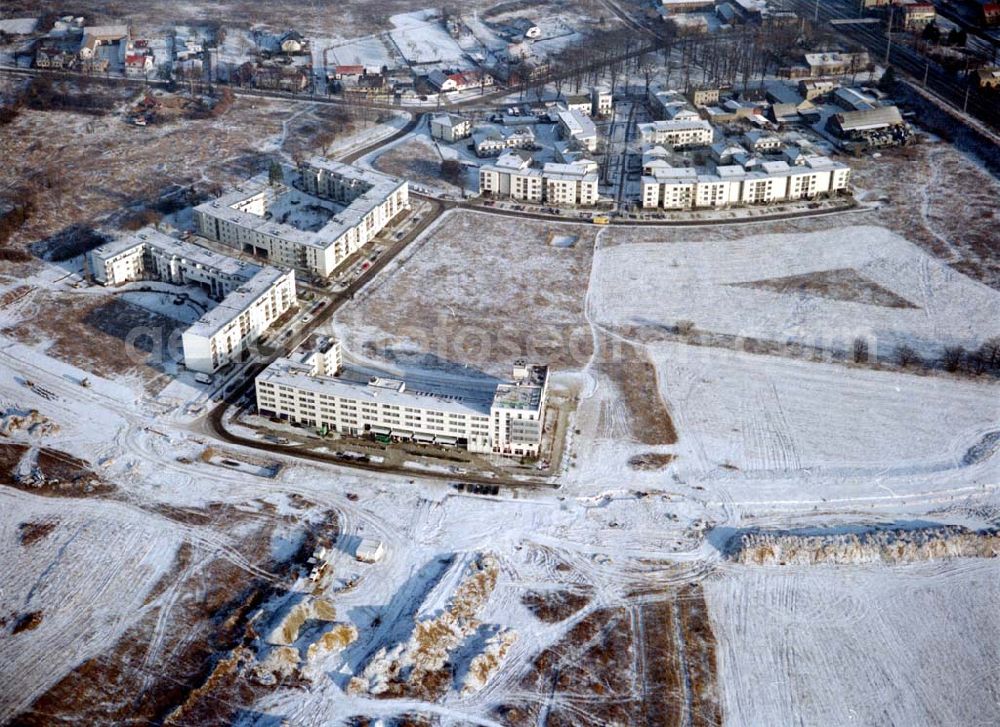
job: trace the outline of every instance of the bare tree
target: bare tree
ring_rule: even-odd
[[[993,337],[982,343],[979,349],[979,353],[984,363],[985,367],[994,372],[1000,373],[1000,337]]]
[[[941,358],[941,365],[947,372],[954,373],[959,369],[965,357],[965,349],[961,346],[950,346],[945,348]]]
[[[906,368],[913,364],[920,363],[920,358],[916,351],[909,345],[904,344],[897,347],[896,352],[896,357],[897,361],[901,367]]]
[[[856,363],[861,363],[868,359],[869,351],[868,341],[862,337],[858,337],[854,339],[853,346],[853,361]]]

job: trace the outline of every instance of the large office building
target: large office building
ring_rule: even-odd
[[[599,183],[598,168],[595,162],[583,159],[569,163],[545,163],[542,168],[532,167],[532,157],[524,152],[509,152],[498,159],[495,164],[481,167],[479,173],[479,191],[481,195],[537,203],[545,202],[557,206],[591,206],[599,201]]]
[[[386,175],[317,157],[292,172],[299,184],[271,181],[268,174],[262,174],[238,186],[224,196],[195,207],[195,218],[199,234],[243,251],[263,257],[272,262],[326,278],[350,256],[370,241],[409,205],[407,182]]]
[[[95,281],[107,286],[117,286],[140,280],[153,280],[178,285],[200,286],[217,304],[181,334],[185,367],[196,372],[211,373],[243,355],[296,301],[294,271],[251,264],[163,234],[151,228],[145,228],[133,234],[98,247],[87,254],[87,265]]]
[[[331,338],[315,337],[290,356],[273,361],[256,379],[257,408],[260,414],[351,436],[374,436],[386,439],[465,447],[472,452],[534,458],[539,455],[544,427],[548,387],[548,369],[544,366],[531,366],[519,361],[515,363],[511,381],[497,385],[490,395],[476,397],[421,390],[400,379],[356,376],[342,370],[341,343]]]
[[[702,173],[690,168],[657,167],[654,172],[642,178],[642,206],[647,209],[656,208],[675,210],[739,206],[814,198],[820,194],[844,193],[849,189],[850,167],[821,156],[806,157],[801,164],[790,165],[785,161],[767,161],[749,169],[739,165],[718,165],[712,173]]]

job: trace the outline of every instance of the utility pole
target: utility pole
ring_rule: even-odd
[[[926,89],[928,79],[929,69],[929,60],[928,60],[925,65],[925,72],[923,78],[923,85]]]

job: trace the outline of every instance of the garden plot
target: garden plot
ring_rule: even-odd
[[[759,567],[735,568],[704,585],[718,648],[719,679],[727,725],[830,724],[928,725],[995,724],[1000,717],[1000,662],[995,644],[1000,643],[1000,619],[995,605],[1000,595],[1000,561],[973,559],[900,566],[869,566]]]
[[[584,293],[588,282],[595,230],[589,226],[517,220],[500,216],[462,211],[447,213],[407,253],[406,258],[392,264],[336,315],[335,328],[350,350],[393,362],[404,356],[422,356],[422,364],[476,366],[493,375],[508,376],[510,361],[523,356],[558,367],[580,369],[591,356],[592,336],[583,316]],[[574,248],[555,248],[547,243],[550,232],[580,235]]]
[[[649,346],[659,371],[660,387],[678,429],[678,466],[704,475],[719,467],[754,472],[824,471],[836,474],[912,474],[953,469],[968,461],[965,454],[996,427],[1000,416],[1000,387],[991,382],[972,382],[878,371],[675,344]]]
[[[698,331],[784,343],[793,342],[836,351],[849,350],[855,336],[867,336],[880,357],[890,356],[898,345],[908,344],[924,356],[937,357],[945,346],[961,345],[971,349],[1000,332],[1000,294],[939,262],[899,236],[881,227],[857,226],[796,235],[775,234],[699,243],[646,243],[602,248],[595,259],[594,318],[604,325],[672,330],[679,322],[689,321]]]

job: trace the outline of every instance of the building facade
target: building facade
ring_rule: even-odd
[[[296,303],[294,271],[283,271],[270,266],[261,267],[220,255],[200,246],[164,235],[151,228],[145,228],[130,236],[98,247],[87,254],[87,264],[95,281],[107,286],[117,286],[140,280],[153,280],[176,285],[193,285],[201,288],[218,304],[182,333],[184,363],[188,369],[209,374],[239,357],[262,337],[269,328]]]
[[[669,144],[674,148],[688,148],[712,145],[714,134],[711,124],[704,120],[666,120],[637,125],[642,141],[648,144]]]
[[[557,115],[561,138],[572,141],[588,152],[593,152],[597,151],[598,141],[597,129],[590,117],[574,110],[559,111]]]
[[[431,137],[437,139],[451,143],[461,140],[470,136],[472,132],[472,125],[471,120],[465,118],[454,114],[443,114],[432,117],[430,124]]]
[[[331,208],[330,218],[314,229],[304,229],[275,218],[272,212],[295,190],[283,184],[271,184],[266,173],[248,181],[217,200],[204,203],[195,208],[195,220],[200,235],[246,252],[257,255],[277,264],[297,269],[319,277],[327,277],[352,254],[375,238],[392,220],[409,207],[408,183],[386,175],[317,157],[296,169],[304,194],[317,198],[305,202],[319,208],[325,204]]]
[[[329,338],[315,338],[288,358],[279,359],[267,367],[255,380],[258,413],[349,436],[373,436],[385,439],[464,447],[473,452],[525,457],[537,457],[541,447],[548,391],[548,368],[516,362],[511,381],[497,386],[491,397],[464,397],[416,389],[403,380],[379,377],[353,378],[341,372],[341,351],[339,342]]]
[[[482,196],[508,198],[537,204],[544,203],[560,206],[593,206],[599,201],[599,180],[596,163],[588,160],[581,160],[569,163],[546,163],[541,169],[531,166],[531,156],[522,152],[504,154],[495,164],[480,168],[479,179],[479,191]]]
[[[658,168],[642,179],[642,207],[675,210],[753,205],[813,198],[821,194],[845,193],[849,190],[850,168],[826,157],[812,156],[793,166],[784,161],[765,162],[749,170],[739,165],[719,165],[712,174],[701,173],[689,168]]]

